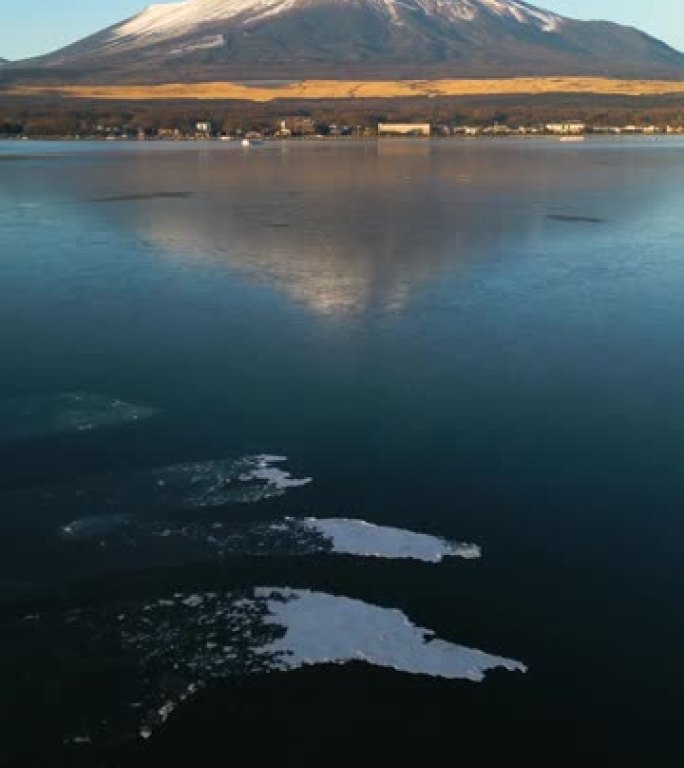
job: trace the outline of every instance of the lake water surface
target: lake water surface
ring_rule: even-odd
[[[684,526],[684,142],[660,138],[564,144],[545,140],[274,143],[246,149],[226,144],[0,143],[0,618],[3,628],[0,765],[215,765],[364,764],[368,762],[475,766],[682,765]]]

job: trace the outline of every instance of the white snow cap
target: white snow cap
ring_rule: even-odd
[[[161,42],[184,36],[212,22],[236,20],[244,26],[265,18],[281,14],[293,8],[312,4],[312,0],[187,0],[186,2],[151,5],[139,14],[120,24],[111,31],[109,43],[118,46],[134,45],[136,40],[147,42]],[[402,14],[420,12],[428,16],[455,21],[472,21],[483,15],[495,15],[551,33],[558,31],[565,18],[515,0],[333,0],[339,3],[365,3],[390,16],[394,23],[401,24]]]

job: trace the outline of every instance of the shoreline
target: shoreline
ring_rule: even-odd
[[[500,141],[504,140],[527,141],[545,141],[549,143],[564,143],[561,135],[545,134],[519,134],[515,133],[496,135],[479,133],[474,135],[393,136],[317,136],[277,137],[265,136],[259,139],[250,140],[251,146],[262,144],[293,143],[339,143],[362,142],[387,143],[399,142],[426,143],[433,141]],[[16,138],[12,137],[0,137],[0,143],[55,142],[74,143],[121,144],[160,144],[239,145],[244,138],[240,136],[228,137],[200,138],[186,137],[177,139],[159,138],[147,138],[143,140],[133,137],[121,137],[113,139],[97,136],[72,136],[42,135]],[[616,134],[608,133],[584,134],[585,141],[600,140],[612,141],[621,140],[651,140],[679,138],[684,137],[684,132],[667,133],[663,131],[654,134],[640,132]]]

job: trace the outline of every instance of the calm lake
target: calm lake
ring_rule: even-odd
[[[684,141],[660,137],[561,143],[550,139],[267,143],[247,149],[228,143],[0,143],[0,622],[2,626],[0,766],[238,766],[392,764],[482,766],[682,766],[684,527]]]

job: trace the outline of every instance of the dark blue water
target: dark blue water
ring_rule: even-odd
[[[190,764],[222,765],[227,750],[260,766],[290,758],[325,765],[327,749],[355,760],[363,738],[389,765],[403,755],[428,765],[682,765],[677,721],[682,703],[684,431],[684,250],[684,146],[679,140],[658,140],[412,142],[268,144],[248,150],[222,145],[0,143],[0,400],[42,403],[21,440],[0,435],[0,577],[5,621],[39,606],[71,605],[182,586],[215,587],[269,583],[318,589],[404,610],[412,620],[448,639],[525,661],[527,675],[497,675],[478,687],[353,666],[241,679],[204,693],[145,745],[107,743],[97,765]],[[123,478],[150,468],[257,453],[287,455],[292,474],[314,478],[304,489],[225,513],[250,521],[284,514],[358,518],[480,544],[484,555],[476,564],[448,561],[439,566],[349,558],[241,559],[214,566],[133,561],[124,578],[91,561],[74,564],[54,535],[77,515],[64,497],[40,502],[40,489],[79,488],[85,477]],[[77,694],[54,680],[59,662],[25,652],[11,673],[14,690],[3,712],[21,715],[13,727],[58,744],[49,713]],[[93,429],[44,428],[52,396],[70,391],[154,408],[154,417]],[[55,763],[60,748],[37,757],[23,741],[6,765]],[[32,710],[37,696],[49,703],[40,717]]]

